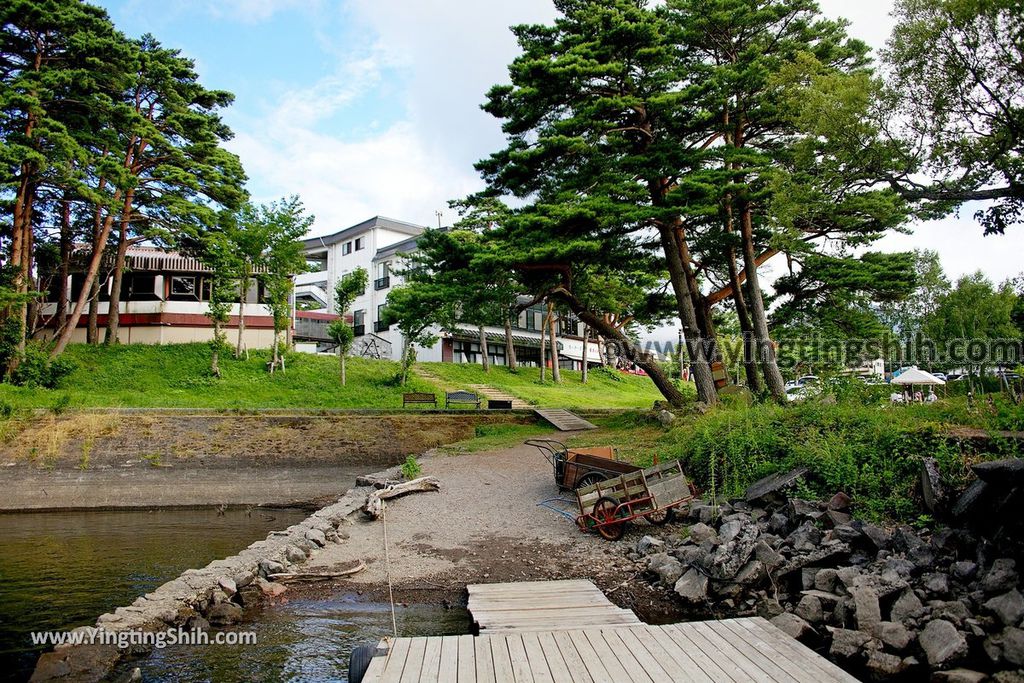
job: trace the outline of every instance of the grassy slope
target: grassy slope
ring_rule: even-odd
[[[520,368],[516,374],[501,366],[493,367],[486,374],[479,365],[448,364],[444,363],[422,363],[422,367],[442,380],[443,388],[447,390],[464,389],[473,384],[485,384],[505,391],[539,407],[588,408],[649,408],[662,397],[650,379],[616,372],[591,371],[587,385],[581,384],[581,372],[562,370],[562,384],[556,385],[550,379],[542,385],[539,380],[539,368]]]
[[[284,408],[322,409],[333,408],[400,408],[402,391],[431,391],[434,387],[415,377],[405,389],[393,383],[399,369],[396,363],[353,358],[348,360],[348,386],[340,386],[337,358],[297,354],[288,355],[286,373],[267,374],[268,351],[251,352],[249,360],[235,360],[229,356],[221,359],[222,379],[214,379],[209,372],[209,348],[205,343],[161,346],[126,345],[115,347],[70,346],[67,352],[77,365],[75,371],[55,390],[0,385],[0,400],[17,407],[52,407],[68,400],[70,407],[161,407],[229,409]]]

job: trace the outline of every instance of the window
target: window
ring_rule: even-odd
[[[526,323],[525,328],[528,330],[537,330],[536,321],[536,315],[535,311],[531,310],[527,310],[525,313],[526,319],[525,317]]]
[[[365,309],[361,309],[359,310],[353,311],[353,331],[355,336],[361,336],[365,334]]]
[[[195,276],[172,276],[170,294],[172,298],[180,300],[198,300],[197,279]]]
[[[364,239],[365,238],[361,237],[355,240],[355,249],[356,251],[361,250],[364,248]]]
[[[383,304],[378,306],[377,313],[377,320],[374,326],[374,331],[379,332],[390,330],[390,325],[386,324],[383,319],[386,306],[387,305]]]
[[[352,250],[353,245],[351,241],[348,241],[343,244],[342,250],[342,254],[345,255],[352,253],[353,249]]]

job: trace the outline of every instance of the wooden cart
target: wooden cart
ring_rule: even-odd
[[[539,449],[552,466],[555,482],[560,490],[574,490],[580,487],[590,486],[597,482],[607,480],[626,473],[638,472],[642,469],[638,466],[617,460],[615,449],[610,446],[605,446],[570,449],[560,442],[548,439],[532,439],[524,442]]]
[[[654,524],[665,524],[672,520],[675,510],[689,503],[695,496],[695,491],[684,473],[680,461],[671,461],[578,488],[576,492],[580,513],[576,520],[578,526],[584,531],[594,530],[607,540],[617,540],[622,537],[627,523],[641,517]]]

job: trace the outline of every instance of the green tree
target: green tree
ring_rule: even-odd
[[[398,326],[402,339],[400,382],[403,386],[407,383],[409,372],[416,360],[416,346],[431,348],[439,339],[432,331],[433,327],[441,323],[448,314],[443,311],[452,304],[444,298],[442,290],[421,283],[417,286],[405,285],[393,288],[388,294],[385,308],[382,315],[382,320],[385,324]]]
[[[337,345],[339,360],[341,385],[346,385],[346,364],[345,359],[351,348],[354,338],[354,331],[345,319],[355,299],[365,292],[368,282],[368,272],[361,267],[343,275],[337,282],[335,289],[334,306],[339,318],[331,322],[328,328],[328,334]]]
[[[895,138],[902,142],[905,166],[885,177],[906,198],[935,204],[931,209],[941,215],[968,201],[985,201],[989,205],[975,214],[987,234],[1004,232],[1007,226],[1020,222],[1024,208],[1024,107],[1024,12],[1020,0],[897,0],[895,13],[897,21],[883,57],[890,67],[894,105],[884,113]],[[920,172],[930,175],[930,180],[921,182]]]
[[[198,256],[209,270],[209,296],[207,317],[211,320],[214,330],[213,338],[210,343],[211,351],[211,375],[221,378],[220,355],[228,346],[225,327],[229,322],[236,292],[234,278],[239,269],[239,259],[229,233],[222,231],[209,231],[203,233],[200,238],[201,242],[198,246]]]

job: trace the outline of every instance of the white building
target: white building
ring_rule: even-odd
[[[403,341],[397,329],[389,329],[381,320],[388,292],[404,280],[396,272],[402,269],[403,256],[415,251],[417,239],[425,227],[378,216],[328,236],[304,240],[308,263],[318,270],[296,276],[296,303],[309,312],[334,313],[333,290],[339,277],[360,267],[369,273],[369,284],[365,292],[352,305],[352,323],[356,336],[353,354],[398,360]],[[434,330],[440,340],[432,349],[418,349],[418,360],[480,363],[479,331],[468,325],[450,333]],[[543,313],[540,306],[523,312],[513,326],[513,336],[518,364],[537,366],[540,360],[540,329]],[[579,370],[582,364],[583,346],[579,323],[574,320],[561,320],[559,324],[559,344],[560,366]],[[486,328],[490,361],[497,365],[505,364],[506,346],[504,328]],[[590,366],[599,363],[598,345],[591,340],[587,355]],[[302,330],[296,329],[296,338],[303,338]]]

